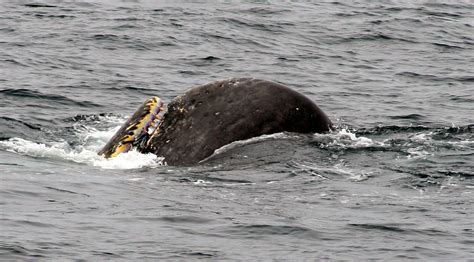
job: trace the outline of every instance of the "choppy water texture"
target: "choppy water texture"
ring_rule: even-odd
[[[0,259],[43,259],[132,260],[155,259],[268,260],[278,258],[290,260],[330,259],[355,260],[380,259],[465,260],[474,257],[473,207],[474,197],[474,105],[474,5],[472,1],[278,2],[162,2],[154,1],[52,2],[0,1]],[[159,157],[131,152],[109,161],[98,157],[96,152],[140,103],[150,96],[157,95],[168,101],[191,86],[237,76],[250,76],[283,83],[305,94],[318,104],[339,127],[334,133],[322,135],[275,134],[229,145],[204,164],[184,168],[159,165]]]

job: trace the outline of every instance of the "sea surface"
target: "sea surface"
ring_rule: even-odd
[[[261,1],[4,1],[0,3],[0,260],[43,260],[112,261],[175,260],[253,261],[370,260],[473,261],[474,250],[474,1]],[[306,95],[324,110],[338,128],[333,133],[305,135],[282,133],[236,142],[219,150],[208,161],[191,167],[165,166],[158,156],[130,152],[108,160],[95,154],[146,98],[157,95],[167,102],[191,87],[232,77],[255,77],[282,83]]]

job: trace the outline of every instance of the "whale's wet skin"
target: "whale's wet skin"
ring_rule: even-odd
[[[328,133],[332,127],[332,123],[323,111],[306,97],[299,93],[283,85],[263,80],[248,78],[235,78],[230,80],[218,81],[190,89],[183,95],[179,96],[172,101],[163,117],[162,121],[156,122],[159,112],[164,110],[163,102],[157,97],[149,98],[118,131],[98,154],[107,157],[114,157],[121,153],[134,149],[144,153],[150,152],[162,157],[167,164],[176,165],[195,164],[210,156],[218,149],[233,142],[263,135],[282,132],[315,133]],[[153,131],[149,131],[149,126],[154,126]]]
[[[294,261],[333,260],[385,260],[462,261],[472,259],[474,194],[473,72],[472,1],[383,1],[354,3],[343,1],[208,3],[142,1],[2,1],[0,15],[0,260],[27,261],[85,260],[89,261],[120,260],[130,261],[159,260],[265,261],[275,259]],[[324,122],[302,113],[321,110],[333,121],[334,130],[326,132]]]

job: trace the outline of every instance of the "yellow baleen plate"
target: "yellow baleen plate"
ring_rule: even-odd
[[[140,147],[146,144],[150,135],[148,130],[156,128],[158,124],[154,122],[160,119],[164,109],[164,104],[159,97],[153,97],[146,100],[124,124],[98,154],[107,158],[114,157],[121,153],[127,152],[134,148],[140,149]]]

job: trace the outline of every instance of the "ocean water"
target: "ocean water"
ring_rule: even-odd
[[[469,260],[474,258],[474,4],[469,1],[74,1],[0,1],[0,260],[170,260],[261,261],[279,259],[291,261],[332,260]],[[160,157],[131,152],[107,161],[96,154],[136,107],[148,97],[158,95],[167,102],[191,87],[232,77],[255,77],[283,83],[308,96],[322,108],[337,126],[337,130],[329,134],[304,135],[288,133],[269,135],[233,143],[220,149],[207,162],[191,167],[162,166]]]

